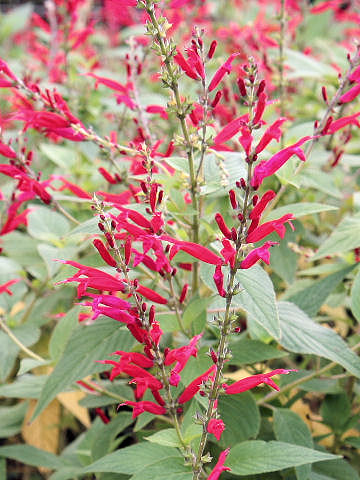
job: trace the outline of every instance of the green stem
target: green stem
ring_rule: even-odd
[[[45,359],[35,353],[26,347],[14,334],[11,330],[6,324],[3,317],[1,315],[0,318],[0,326],[13,342],[25,353],[30,357],[36,360],[45,362]]]
[[[177,110],[177,115],[179,119],[186,146],[186,152],[189,166],[190,184],[190,190],[192,201],[192,207],[195,212],[192,223],[192,240],[195,244],[199,242],[199,235],[200,217],[198,197],[198,184],[195,169],[193,147],[185,119],[187,114],[184,112],[180,95],[178,82],[174,73],[171,61],[171,55],[164,40],[165,36],[159,24],[154,11],[153,3],[151,0],[147,0],[146,5],[146,10],[150,18],[152,24],[156,31],[155,37],[158,44],[167,73],[170,79],[170,88],[173,92]],[[193,265],[192,291],[196,292],[198,288],[199,266],[197,261]]]

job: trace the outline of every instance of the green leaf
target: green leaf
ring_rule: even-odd
[[[324,423],[330,426],[334,431],[341,434],[351,414],[351,404],[346,393],[343,393],[335,395],[326,395],[324,400],[321,406],[320,412],[322,416]],[[333,414],[336,412],[336,415]]]
[[[339,364],[354,375],[360,378],[360,360],[356,354],[349,348],[345,341],[332,330],[321,326],[308,317],[305,312],[301,310],[294,304],[287,302],[278,302],[282,335],[279,343],[286,349],[295,353],[308,354],[313,354],[335,362]]]
[[[64,317],[62,317],[53,330],[50,340],[49,347],[49,352],[53,360],[58,360],[62,354],[71,335],[74,330],[78,325],[78,321],[79,315],[81,309],[80,306],[75,306],[70,309]]]
[[[272,220],[277,219],[288,213],[291,213],[297,218],[304,216],[326,211],[338,210],[338,207],[319,203],[301,202],[303,203],[299,203],[289,204],[279,207],[275,209],[267,216],[265,214],[265,220],[268,221]]]
[[[289,242],[296,242],[296,233],[291,230],[290,226],[286,226],[286,233],[283,239],[279,239],[278,234],[271,234],[266,240],[280,242],[277,246],[271,250],[270,265],[274,272],[289,284],[294,283],[297,266],[297,255],[288,245]]]
[[[53,277],[58,271],[61,267],[62,263],[55,261],[59,259],[64,260],[64,259],[69,260],[73,257],[77,249],[73,247],[59,248],[46,244],[38,244],[37,249],[39,254],[44,261],[45,262],[49,277]]]
[[[13,341],[4,331],[0,331],[0,381],[5,381],[12,369],[15,361],[20,350],[18,346]],[[36,343],[40,337],[40,330],[29,325],[25,324],[18,327],[12,328],[12,332],[21,343],[27,347],[28,347]]]
[[[39,147],[40,151],[50,160],[55,164],[60,167],[62,171],[69,171],[69,168],[76,164],[79,159],[79,155],[74,148],[69,148],[64,146],[49,144],[42,143]]]
[[[313,188],[330,196],[337,199],[343,199],[343,193],[339,190],[335,184],[333,177],[329,175],[324,175],[322,171],[317,168],[312,168],[307,165],[303,171],[295,178],[300,182],[302,189],[309,189]]]
[[[180,458],[172,458],[170,459],[163,459],[158,462],[144,468],[140,471],[133,475],[130,480],[143,480],[147,478],[153,478],[157,480],[191,480],[193,477],[192,470],[184,465],[184,459]]]
[[[135,474],[163,460],[167,460],[168,464],[170,464],[175,460],[181,458],[182,462],[183,459],[180,453],[177,449],[163,446],[147,442],[143,442],[131,446],[123,448],[105,456],[85,468],[83,472],[85,473],[98,472],[106,472],[123,473],[131,475]]]
[[[56,469],[63,466],[63,461],[57,456],[51,453],[34,447],[29,445],[14,445],[8,446],[0,447],[0,456],[7,457],[18,461],[28,465],[36,466],[40,466],[52,469]]]
[[[319,477],[310,477],[311,480],[359,480],[359,475],[355,470],[349,463],[349,462],[342,459],[331,461],[325,461],[313,466],[313,470],[314,474],[319,475]]]
[[[357,264],[353,264],[334,273],[312,283],[308,286],[292,295],[284,297],[287,300],[297,305],[310,316],[315,316],[320,308],[326,300],[329,295],[346,276],[349,272],[355,268]]]
[[[255,265],[249,269],[237,271],[236,280],[240,285],[240,292],[233,298],[232,307],[244,310],[248,313],[248,321],[257,323],[270,334],[273,338],[279,338],[280,334],[279,320],[276,302],[274,287],[270,278],[266,271],[258,265]],[[225,307],[225,300],[217,295],[211,305],[211,310],[223,312]],[[210,286],[208,271],[207,267],[201,269],[201,276],[207,285],[215,291],[214,286]]]
[[[14,382],[0,386],[0,396],[10,398],[39,398],[42,389],[47,378],[47,375],[39,375],[25,374],[18,377]]]
[[[235,188],[235,182],[242,177],[247,178],[247,165],[244,160],[244,156],[238,152],[222,152],[216,155],[212,154],[206,155],[204,161],[204,170],[205,184],[201,189],[201,194],[212,194],[212,196],[222,196],[227,195],[228,189]]]
[[[184,328],[187,329],[191,328],[194,335],[198,334],[203,331],[206,322],[207,312],[207,308],[210,303],[212,299],[208,297],[202,298],[195,296],[190,301],[182,315],[182,320]]]
[[[92,457],[93,460],[97,460],[105,455],[110,452],[111,445],[116,437],[118,435],[126,429],[130,425],[135,421],[132,418],[132,414],[129,412],[121,412],[116,415],[108,424],[102,424],[98,430],[91,447]]]
[[[229,364],[234,365],[242,365],[255,363],[277,358],[281,358],[288,355],[286,352],[282,351],[275,347],[264,343],[260,341],[244,338],[236,342],[230,344],[230,350],[233,357],[229,360]]]
[[[320,247],[316,254],[311,258],[314,260],[330,255],[346,252],[359,246],[360,228],[360,212],[352,217],[347,217],[342,220],[338,226],[334,228],[331,234]]]
[[[360,322],[360,270],[359,270],[356,275],[352,286],[351,293],[351,310],[355,318]]]
[[[241,292],[233,298],[233,306],[238,306],[244,309],[248,314],[251,319],[260,325],[271,335],[277,339],[280,337],[280,332],[279,317],[277,309],[275,293],[273,284],[269,276],[265,270],[258,265],[255,265],[248,269],[239,271],[236,275],[236,281],[240,283]]]
[[[315,462],[336,459],[340,457],[330,454],[324,453],[305,447],[282,442],[274,441],[267,442],[256,440],[241,443],[232,448],[226,462],[226,466],[231,468],[233,474],[242,475],[258,474],[286,469]]]
[[[112,352],[118,349],[129,350],[133,344],[133,339],[129,332],[119,328],[119,323],[111,319],[101,318],[91,326],[80,325],[74,332],[66,346],[63,354],[58,363],[45,384],[33,416],[34,420],[39,414],[51,401],[57,394],[65,389],[75,381],[83,378],[92,373],[103,371],[109,368],[102,364],[94,362],[105,358]]]
[[[31,236],[37,239],[48,242],[60,247],[62,246],[60,238],[70,231],[70,225],[67,219],[62,215],[48,208],[41,206],[34,206],[33,210],[28,215],[28,231]]]
[[[302,446],[312,448],[313,444],[311,433],[307,425],[300,417],[300,416],[288,409],[276,409],[274,413],[274,432],[277,440],[288,443]],[[311,465],[303,465],[301,466],[295,467],[296,475],[298,480],[307,480],[311,470]]]
[[[0,407],[0,438],[8,438],[19,433],[21,430],[28,407],[28,402],[23,402],[11,407]]]
[[[231,446],[242,441],[247,440],[252,437],[254,438],[258,435],[260,427],[260,413],[253,395],[249,392],[244,392],[240,395],[234,395],[220,396],[218,404],[218,408],[221,419],[224,421],[226,427],[221,437],[220,444],[225,447]]]
[[[322,79],[326,76],[334,77],[334,69],[322,62],[317,58],[316,59],[299,51],[294,50],[287,48],[285,50],[285,65],[291,69],[291,71],[287,73],[287,78],[290,79],[301,78]]]
[[[149,442],[165,446],[172,447],[182,447],[175,429],[171,428],[167,429],[165,429],[161,430],[150,436],[144,438]]]

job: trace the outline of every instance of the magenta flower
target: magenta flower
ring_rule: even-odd
[[[232,138],[235,135],[245,126],[248,121],[250,115],[246,114],[233,120],[226,125],[217,135],[214,139],[214,144],[221,144]]]
[[[298,371],[293,369],[277,369],[265,374],[259,374],[247,377],[238,381],[233,384],[229,386],[225,384],[223,386],[227,394],[234,394],[241,393],[256,387],[257,386],[262,383],[266,383],[267,384],[279,392],[280,389],[276,383],[271,379],[272,376],[280,374],[287,374],[293,371]]]
[[[355,125],[359,127],[360,129],[360,123],[357,118],[360,114],[360,112],[355,113],[355,114],[337,119],[337,120],[333,121],[326,125],[322,133],[323,135],[328,134],[332,135],[333,134],[342,128],[348,125]]]
[[[354,86],[347,92],[341,96],[339,100],[339,104],[342,104],[347,103],[351,101],[355,98],[360,94],[360,83],[359,83]]]
[[[14,293],[8,288],[11,286],[21,281],[19,280],[21,279],[13,279],[1,285],[0,286],[0,294],[2,293],[6,293],[11,296]]]
[[[170,259],[172,259],[180,249],[181,250],[184,251],[190,255],[206,263],[217,265],[222,263],[222,259],[217,255],[207,248],[201,245],[192,242],[182,241],[176,239],[168,235],[163,235],[159,238],[174,244],[176,248],[171,250]]]
[[[220,265],[217,265],[215,271],[213,278],[215,284],[217,288],[218,292],[220,296],[224,297],[226,296],[226,292],[223,287],[224,277],[222,270]]]
[[[300,146],[304,143],[313,137],[306,136],[294,144],[280,151],[270,158],[269,160],[260,162],[254,169],[253,176],[251,180],[251,184],[254,188],[258,188],[261,184],[265,178],[272,175],[284,165],[293,155],[297,155],[302,161],[306,160],[304,153],[301,149]]]
[[[207,480],[218,480],[220,476],[223,471],[230,471],[232,470],[228,467],[224,466],[224,464],[229,453],[230,452],[230,448],[228,448],[222,452],[221,453],[219,457],[218,461],[214,468],[208,477]]]
[[[226,238],[230,239],[231,241],[232,237],[231,230],[228,228],[225,222],[223,217],[220,213],[216,213],[215,217],[215,221],[216,221],[220,230]]]
[[[230,73],[232,69],[232,65],[231,65],[233,61],[240,53],[233,53],[226,61],[215,73],[209,85],[208,90],[210,92],[216,88],[225,75]]]
[[[191,64],[187,61],[179,50],[176,50],[177,52],[174,58],[175,61],[186,74],[186,75],[195,80],[199,80],[200,78],[198,74]]]
[[[196,357],[198,352],[197,343],[202,338],[202,333],[193,337],[190,341],[188,345],[183,346],[176,349],[170,350],[166,353],[164,364],[167,366],[172,364],[176,362],[175,366],[171,372],[170,383],[172,385],[177,386],[181,378],[179,374],[183,369],[186,365],[188,361],[191,356]]]
[[[200,389],[202,384],[214,376],[216,372],[216,365],[212,365],[206,372],[195,379],[185,388],[183,392],[178,399],[179,404],[185,403],[189,401],[198,393]]]
[[[269,248],[274,245],[279,243],[267,241],[263,246],[256,248],[249,253],[241,263],[240,266],[241,269],[247,269],[256,264],[259,260],[263,260],[266,264],[270,264],[270,255]]]
[[[152,413],[156,415],[161,415],[166,414],[166,408],[153,402],[149,401],[141,401],[137,402],[131,401],[127,401],[119,405],[125,405],[132,406],[133,408],[133,414],[132,416],[134,419],[142,413],[147,412]]]
[[[289,223],[292,229],[295,230],[291,222],[294,218],[293,214],[286,214],[278,219],[267,222],[264,223],[254,229],[248,234],[246,239],[247,243],[254,243],[259,241],[275,231],[281,237],[279,238],[284,238],[286,231],[285,223]]]
[[[207,428],[208,433],[210,433],[214,435],[218,441],[219,441],[223,432],[225,428],[225,426],[224,422],[220,419],[218,419],[212,418],[209,422]]]
[[[221,250],[221,254],[224,258],[226,264],[227,263],[232,267],[230,268],[234,268],[236,259],[236,251],[229,240],[227,239],[223,239],[222,242],[224,248]]]
[[[0,154],[8,158],[13,158],[11,159],[17,158],[17,154],[16,153],[12,148],[0,141]]]
[[[259,94],[259,97],[257,103],[254,117],[252,123],[255,125],[261,120],[263,113],[265,109],[266,104],[267,96],[264,91]]]
[[[258,144],[256,147],[255,152],[257,154],[264,150],[271,140],[275,139],[278,142],[282,134],[280,127],[280,126],[288,119],[284,117],[280,117],[279,119],[275,121],[272,125],[269,126],[263,135]]]
[[[117,263],[116,261],[112,256],[103,242],[99,239],[94,239],[93,242],[94,247],[97,249],[100,255],[105,262],[109,265],[113,267],[117,267]]]

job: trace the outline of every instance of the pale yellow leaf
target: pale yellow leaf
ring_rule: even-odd
[[[91,424],[90,416],[86,408],[79,405],[79,401],[87,395],[83,391],[75,391],[73,392],[63,392],[57,395],[57,398],[61,404],[75,416],[85,427],[90,428]]]

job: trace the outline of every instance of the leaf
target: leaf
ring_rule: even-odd
[[[18,346],[12,341],[4,331],[0,331],[0,381],[5,381],[12,369],[17,356],[20,350]],[[29,325],[25,324],[12,329],[13,333],[20,342],[27,347],[28,347],[36,343],[40,337],[40,330]]]
[[[277,219],[288,213],[291,213],[297,218],[304,216],[326,211],[338,210],[338,207],[319,203],[302,202],[303,203],[288,204],[277,208],[270,212],[269,215],[265,215],[264,219],[267,221]]]
[[[204,161],[204,170],[205,184],[201,189],[201,194],[211,194],[212,196],[226,196],[228,190],[235,187],[235,182],[242,177],[247,178],[247,165],[242,154],[238,152],[221,152],[222,160],[219,155],[211,154],[206,155]]]
[[[313,466],[313,472],[319,476],[319,478],[315,477],[314,476],[314,480],[359,480],[359,475],[355,470],[348,462],[343,459],[339,459],[332,461],[325,461]],[[309,479],[313,480],[313,476]]]
[[[271,250],[270,265],[274,272],[289,284],[294,283],[297,266],[297,255],[288,245],[289,242],[296,242],[296,233],[291,230],[290,226],[287,225],[285,237],[280,240],[277,234],[271,234],[266,240],[280,242],[277,246]]]
[[[278,339],[280,335],[279,315],[277,309],[274,287],[270,278],[266,271],[258,265],[255,265],[248,269],[238,271],[236,275],[236,281],[240,283],[241,292],[233,298],[233,306],[239,306],[245,310],[253,320],[262,326],[269,334]]]
[[[171,428],[167,429],[165,429],[161,430],[150,436],[144,438],[149,442],[165,446],[172,447],[182,447],[175,429]]]
[[[25,464],[35,466],[42,466],[47,468],[54,469],[61,468],[63,465],[63,461],[57,456],[52,453],[39,449],[29,445],[14,445],[8,446],[0,447],[0,456],[7,457],[11,459],[16,460]]]
[[[351,217],[347,217],[342,220],[338,226],[334,228],[331,234],[321,246],[317,252],[311,259],[314,260],[330,255],[346,252],[359,246],[360,228],[360,213],[359,213]]]
[[[42,389],[47,378],[47,375],[40,375],[24,374],[16,378],[14,382],[6,384],[0,386],[0,396],[10,398],[30,398],[35,399],[39,398]]]
[[[38,360],[31,358],[25,358],[20,361],[20,367],[18,372],[17,375],[20,376],[26,373],[39,366],[43,366],[47,365],[51,362],[50,361]]]
[[[21,402],[14,406],[8,407],[0,407],[0,438],[7,438],[17,434],[21,431],[22,424],[28,407],[28,402]]]
[[[229,364],[234,365],[240,365],[256,363],[276,358],[281,358],[288,355],[287,353],[278,349],[274,346],[268,345],[260,341],[244,338],[236,342],[230,344],[230,349],[232,357],[229,361]]]
[[[49,277],[53,277],[58,271],[61,267],[63,265],[55,260],[59,259],[65,259],[67,260],[72,259],[77,249],[73,247],[59,248],[46,244],[38,244],[37,249],[39,254],[45,263],[49,276]]]
[[[143,480],[146,478],[153,478],[157,480],[191,480],[193,476],[192,472],[189,467],[185,467],[183,458],[172,458],[170,459],[163,459],[158,462],[144,468],[133,476],[132,476],[130,480]]]
[[[48,144],[42,143],[39,147],[40,151],[50,160],[54,163],[61,168],[62,171],[68,171],[71,166],[75,165],[79,158],[78,153],[72,148],[52,144]]]
[[[294,412],[288,409],[276,409],[274,413],[274,432],[277,440],[292,444],[298,445],[311,448],[313,447],[313,443],[311,433],[308,427],[301,417]],[[301,466],[295,467],[296,475],[298,480],[307,480],[311,470],[311,465],[303,465]]]
[[[147,442],[143,442],[131,446],[123,448],[105,456],[88,466],[83,471],[84,473],[99,472],[104,472],[125,473],[131,475],[135,474],[162,460],[167,460],[168,464],[179,458],[183,461],[183,459],[180,453],[177,449],[163,446]]]
[[[234,395],[220,396],[218,406],[220,417],[224,422],[226,427],[221,437],[220,444],[225,447],[231,446],[242,441],[247,440],[252,437],[255,438],[259,432],[260,428],[260,414],[254,398],[250,392],[244,392],[240,395]]]
[[[262,326],[272,337],[279,338],[280,334],[279,320],[276,302],[274,287],[270,278],[263,268],[258,265],[255,265],[249,269],[237,271],[236,280],[240,285],[240,293],[233,297],[232,308],[236,308],[244,310],[248,313],[248,320],[255,322]],[[215,299],[211,304],[211,312],[218,311],[223,312],[225,308],[225,300],[217,295]],[[201,277],[210,288],[215,291],[214,286],[210,286],[209,277],[206,273],[209,269],[205,268],[201,268]]]
[[[254,440],[241,443],[232,448],[226,462],[226,466],[231,468],[233,474],[243,475],[258,474],[281,470],[320,461],[336,459],[340,457],[330,454],[324,453],[305,447],[282,442],[274,441],[266,442],[258,440]]]
[[[207,310],[206,310],[208,306],[211,302],[211,298],[208,297],[202,298],[195,296],[190,301],[182,315],[182,320],[184,328],[187,329],[191,328],[194,335],[198,334],[203,331],[206,322]]]
[[[287,302],[278,302],[282,335],[279,343],[286,349],[295,353],[308,354],[313,354],[335,362],[339,364],[354,375],[360,378],[360,360],[356,354],[349,348],[344,340],[329,328],[323,327],[312,320],[300,309],[294,304]]]
[[[321,406],[320,413],[323,419],[324,423],[330,426],[332,430],[338,433],[342,433],[345,426],[348,420],[351,415],[351,404],[346,393],[343,393],[335,395],[326,395],[324,400]],[[336,415],[333,413],[336,412]]]
[[[72,334],[74,330],[78,325],[78,321],[80,310],[80,306],[75,306],[69,310],[65,316],[61,318],[53,330],[50,340],[49,347],[49,352],[53,360],[58,360],[65,348],[68,341]]]
[[[355,318],[360,322],[360,270],[359,270],[356,275],[354,280],[353,283],[351,291],[351,310]]]
[[[322,62],[317,58],[316,59],[299,51],[294,50],[287,48],[285,50],[285,64],[293,71],[287,72],[287,78],[290,79],[301,78],[322,79],[326,76],[334,77],[335,73],[333,68]]]
[[[83,378],[92,373],[103,371],[109,368],[94,361],[106,358],[113,351],[120,348],[124,350],[130,349],[133,343],[133,340],[129,332],[119,328],[119,323],[111,319],[101,318],[92,325],[88,326],[81,325],[75,331],[67,344],[63,354],[58,363],[45,384],[32,420],[36,417],[57,394],[65,389],[75,381]]]
[[[24,439],[27,444],[42,450],[56,454],[59,446],[60,422],[60,418],[61,414],[59,402],[55,400],[52,401],[33,422],[29,421],[33,413],[36,404],[36,400],[31,400],[24,422],[21,432]]]
[[[296,178],[300,183],[302,188],[309,189],[313,188],[330,196],[337,199],[343,199],[343,194],[337,187],[332,176],[328,175],[324,175],[320,170],[316,168],[312,168],[307,165]]]
[[[93,460],[97,460],[107,454],[110,450],[114,439],[130,425],[135,421],[132,418],[132,414],[129,412],[120,412],[107,424],[103,424],[97,433],[96,437],[95,437],[91,447],[92,457]]]
[[[27,216],[28,222],[28,231],[31,236],[37,239],[54,244],[56,246],[61,247],[61,237],[67,234],[70,229],[70,225],[67,219],[62,215],[48,208],[40,206],[36,206]]]
[[[355,268],[357,264],[353,264],[321,279],[313,282],[308,286],[292,295],[283,298],[297,305],[310,316],[315,316],[320,308],[326,300],[329,295],[346,276],[349,272]]]

